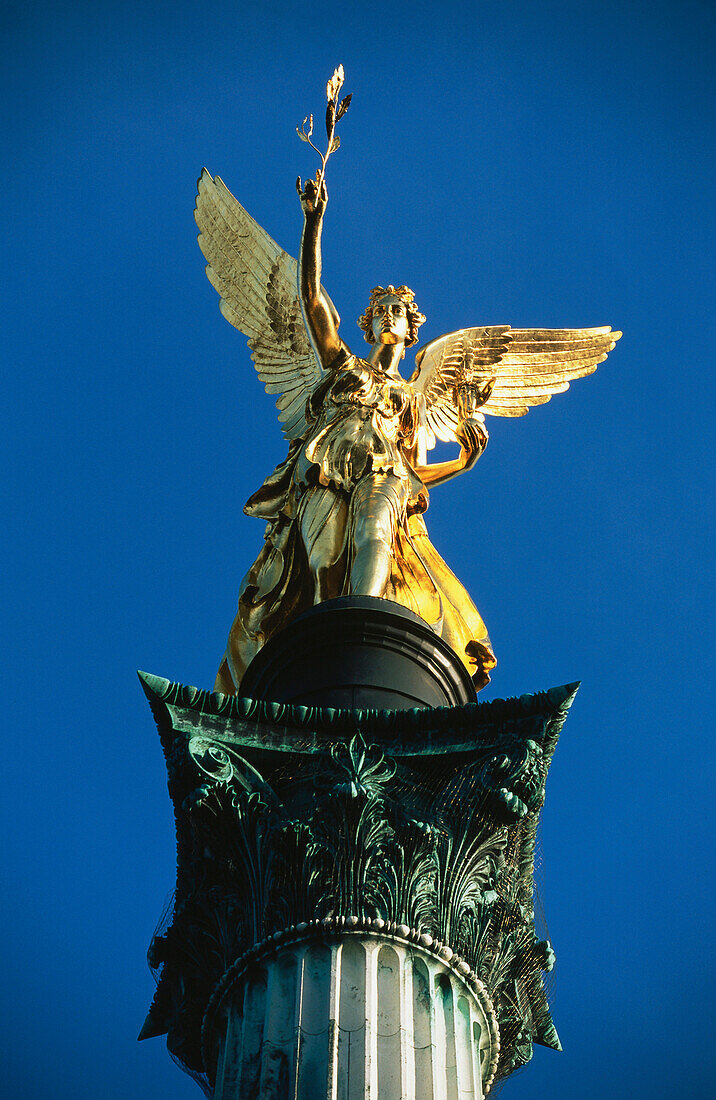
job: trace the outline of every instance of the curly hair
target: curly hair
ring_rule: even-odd
[[[404,285],[396,288],[390,283],[387,287],[377,286],[371,291],[368,307],[357,322],[360,328],[364,330],[364,338],[369,343],[375,343],[375,337],[372,330],[372,325],[374,309],[380,299],[388,295],[393,295],[399,298],[406,306],[408,325],[408,336],[405,347],[414,345],[418,339],[418,329],[427,318],[420,312],[414,299],[414,295],[411,289]]]

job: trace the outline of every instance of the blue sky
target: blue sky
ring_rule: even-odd
[[[519,421],[492,419],[490,446],[472,473],[434,491],[427,520],[432,539],[475,597],[500,660],[486,699],[583,680],[552,767],[542,825],[539,884],[557,960],[551,1003],[565,1053],[543,1051],[503,1089],[506,1098],[705,1096],[709,1088],[709,898],[710,634],[709,566],[714,535],[708,509],[713,364],[708,339],[713,222],[713,7],[704,1],[362,4],[125,3],[26,3],[0,15],[0,93],[4,108],[4,408],[4,691],[9,700],[4,759],[3,1081],[12,1100],[74,1097],[177,1099],[201,1094],[170,1062],[161,1040],[135,1042],[154,988],[143,956],[173,879],[172,818],[160,748],[134,669],[211,687],[243,575],[261,544],[262,524],[242,516],[243,502],[284,453],[274,407],[255,378],[243,338],[222,319],[195,240],[194,183],[206,164],[285,248],[297,251],[301,220],[293,181],[315,167],[293,128],[322,102],[324,81],[342,60],[354,99],[329,169],[324,281],[343,317],[342,335],[359,351],[358,317],[375,283],[408,283],[427,317],[424,340],[472,324],[621,328],[625,336],[598,373]]]

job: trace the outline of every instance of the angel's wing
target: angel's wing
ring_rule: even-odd
[[[622,334],[607,327],[586,329],[511,329],[509,345],[496,370],[496,381],[490,397],[481,408],[482,413],[512,417],[525,415],[531,406],[546,403],[554,394],[566,391],[571,381],[593,373],[600,362],[604,361]]]
[[[205,168],[198,183],[195,218],[200,231],[199,244],[207,260],[207,276],[221,297],[220,308],[226,319],[247,337],[257,372],[268,393],[278,395],[277,405],[285,436],[290,439],[300,438],[306,428],[306,399],[322,377],[322,370],[310,343],[303,320],[297,290],[297,264],[246,212],[219,177],[213,178]]]
[[[461,330],[433,341],[418,353],[415,371],[411,379],[415,390],[425,395],[424,443],[428,450],[434,446],[436,437],[444,441],[454,441],[458,418],[454,392],[455,383],[463,379],[479,386],[494,378],[495,382],[490,396],[479,412],[502,416],[522,416],[534,405],[546,403],[554,394],[568,390],[570,381],[592,373],[605,358],[622,334],[607,327],[590,329],[548,330],[513,329],[503,325],[499,327]]]
[[[419,449],[433,449],[437,438],[445,442],[454,441],[458,418],[454,392],[455,384],[468,372],[477,380],[485,382],[494,376],[498,364],[506,354],[511,337],[509,326],[493,326],[460,330],[432,341],[419,351],[416,357],[416,366],[410,380],[415,391],[425,396],[425,423],[420,427]]]

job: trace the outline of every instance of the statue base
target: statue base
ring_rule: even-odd
[[[348,708],[402,709],[462,705],[476,701],[476,692],[467,669],[452,648],[417,615],[398,604],[381,598],[349,596],[326,601],[301,615],[268,641],[248,667],[239,689],[242,696],[280,702]]]

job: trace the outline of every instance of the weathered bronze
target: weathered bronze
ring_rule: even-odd
[[[328,1050],[328,1019],[281,1023],[275,1043],[270,1025],[254,1066],[245,1066],[232,1091],[216,1083],[233,1003],[243,1004],[243,980],[250,966],[259,974],[268,954],[289,960],[303,948],[361,936],[431,952],[453,985],[462,980],[484,1001],[490,1031],[482,1035],[481,1077],[458,1095],[479,1098],[531,1058],[534,1043],[561,1050],[542,980],[556,959],[550,942],[539,934],[535,918],[532,878],[537,827],[550,762],[578,685],[570,684],[544,693],[457,707],[386,711],[298,706],[205,692],[140,672],[163,742],[176,818],[178,865],[173,922],[158,927],[148,958],[160,981],[140,1038],[166,1034],[171,1054],[216,1097],[286,1098],[298,1071],[298,1098],[328,1095],[304,1084],[301,1045],[312,1032]],[[380,1025],[369,1015],[352,1034],[340,1004],[331,1025],[339,1080],[342,1047],[353,1040],[354,1068]],[[454,1097],[459,1089],[444,1086],[386,1095]],[[349,1089],[336,1095],[384,1097],[382,1089],[365,1094],[357,1071]],[[402,1032],[404,1049],[422,1045],[411,1029]],[[383,1030],[398,1033],[399,1015]],[[284,1079],[274,1070],[276,1060],[285,1062]]]
[[[289,444],[288,455],[247,502],[244,512],[267,521],[266,543],[241,584],[238,609],[215,685],[218,691],[235,694],[247,666],[266,640],[309,606],[346,594],[388,598],[419,614],[455,649],[479,688],[486,684],[495,661],[486,628],[471,598],[431,544],[422,517],[428,506],[428,489],[473,467],[488,442],[484,414],[514,417],[568,389],[569,381],[592,373],[622,335],[608,328],[516,330],[507,325],[466,328],[431,341],[417,353],[414,372],[406,382],[398,367],[424,319],[408,286],[375,287],[359,324],[370,347],[366,357],[355,356],[339,334],[340,317],[321,284],[321,232],[328,198],[325,180],[326,160],[339,147],[334,125],[346,112],[350,97],[338,101],[344,74],[339,68],[327,86],[327,150],[315,180],[296,181],[304,217],[298,264],[249,216],[220,179],[202,171],[195,212],[209,279],[220,295],[223,316],[248,337],[256,369],[268,393],[278,395],[279,417]],[[458,458],[429,464],[426,456],[438,440],[460,444]],[[313,118],[298,133],[312,148]]]

